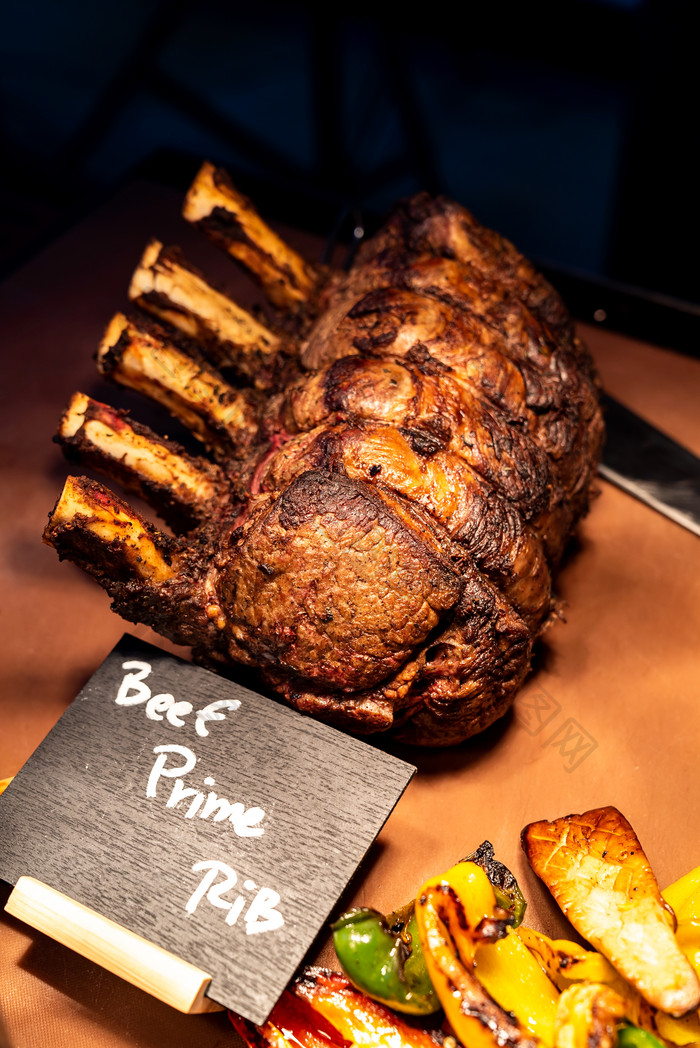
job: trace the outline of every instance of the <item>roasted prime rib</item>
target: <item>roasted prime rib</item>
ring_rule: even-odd
[[[123,617],[151,625],[209,664],[241,663],[258,669],[267,685],[297,708],[357,732],[392,731],[403,740],[432,746],[456,743],[483,729],[505,712],[529,669],[532,647],[554,610],[550,578],[577,521],[587,509],[603,435],[594,368],[558,295],[509,242],[482,227],[460,205],[421,195],[400,204],[378,234],[364,243],[348,273],[308,264],[273,233],[223,172],[205,163],[188,194],[183,212],[259,280],[270,306],[265,324],[216,290],[174,250],[150,243],[134,276],[129,294],[138,310],[111,320],[97,356],[101,373],[164,404],[207,447],[207,457],[195,456],[110,407],[77,393],[63,417],[58,437],[66,453],[146,498],[173,531],[160,531],[97,481],[70,477],[44,532],[47,541],[98,579]]]

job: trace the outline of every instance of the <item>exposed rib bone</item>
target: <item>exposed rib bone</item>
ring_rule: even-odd
[[[164,339],[163,332],[143,329],[121,314],[116,314],[108,326],[98,351],[98,366],[101,372],[119,384],[138,391],[163,405],[198,438],[220,455],[240,454],[257,434],[256,395],[248,390],[235,390],[212,368],[202,362],[197,362]]]
[[[113,600],[113,609],[126,619],[156,627],[161,634],[180,644],[203,645],[212,650],[218,645],[223,625],[220,609],[210,582],[192,557],[191,550],[180,540],[169,537],[148,522],[107,488],[97,482],[83,478],[69,477],[44,532],[44,541],[56,549],[60,557],[69,559],[95,578]]]
[[[205,459],[187,455],[181,447],[156,435],[146,427],[129,420],[126,412],[116,410],[81,393],[75,393],[63,417],[56,437],[69,458],[96,469],[142,497],[176,530],[187,530],[213,517],[217,506],[227,504],[229,488],[220,469]]]
[[[44,532],[44,541],[53,546],[61,556],[70,558],[99,581],[112,593],[108,583],[114,579],[119,585],[132,580],[145,588],[155,587],[175,577],[172,540],[148,523],[105,487],[85,478],[69,477]]]
[[[152,240],[147,246],[131,281],[129,296],[140,307],[200,342],[216,367],[230,367],[261,385],[261,373],[275,367],[276,359],[282,348],[282,340],[228,297],[210,286],[203,276],[184,262],[177,249],[166,249],[158,240]]]
[[[227,174],[209,163],[203,163],[186,197],[183,214],[187,220],[203,228],[210,238],[247,269],[261,284],[269,301],[279,308],[296,310],[311,300],[319,281],[319,270],[308,263],[279,238],[262,220],[249,200],[235,189]]]

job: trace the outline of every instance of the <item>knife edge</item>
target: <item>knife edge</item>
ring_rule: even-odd
[[[604,392],[601,397],[605,414],[607,434],[599,475],[700,537],[700,459],[676,441],[608,394]]]

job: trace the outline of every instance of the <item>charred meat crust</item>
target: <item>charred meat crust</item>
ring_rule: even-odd
[[[490,726],[507,711],[529,668],[533,639],[532,633],[510,605],[474,569],[462,565],[464,588],[461,598],[445,622],[429,636],[399,671],[381,684],[347,696],[300,678],[267,671],[266,678],[291,706],[354,732],[372,732],[391,729],[398,740],[411,744],[438,746],[454,745]]]
[[[277,499],[249,519],[238,542],[233,569],[223,564],[221,588],[235,657],[272,669],[282,669],[310,680],[320,679],[340,692],[371,686],[395,671],[437,624],[442,614],[458,601],[462,586],[461,578],[433,535],[412,519],[409,506],[392,506],[392,499],[344,476],[321,471],[309,471],[296,478]]]
[[[498,280],[524,300],[530,309],[544,320],[557,334],[569,336],[573,329],[571,317],[560,296],[551,285],[507,239],[480,224],[468,210],[442,196],[432,197],[425,192],[399,203],[385,224],[383,232],[373,241],[363,245],[358,254],[358,263],[365,262],[382,250],[396,250],[398,246],[418,252],[426,252],[466,261]]]
[[[553,564],[559,560],[570,531],[572,519],[586,510],[594,467],[601,453],[603,430],[597,388],[574,340],[558,342],[512,293],[505,294],[458,262],[430,256],[411,260],[404,257],[401,266],[368,265],[354,269],[330,297],[327,310],[312,330],[302,350],[302,362],[309,368],[329,367],[337,359],[359,354],[383,360],[416,363],[434,362],[493,412],[501,415],[504,424],[520,430],[546,459],[551,476],[550,494],[561,510],[558,524],[552,517],[555,506],[549,505],[548,552]]]
[[[333,470],[369,484],[381,485],[428,513],[432,520],[462,548],[487,577],[497,584],[534,630],[544,621],[550,610],[551,580],[540,541],[521,516],[489,483],[477,475],[465,461],[447,450],[427,456],[415,452],[400,430],[375,423],[344,424],[318,428],[284,443],[278,451],[267,454],[262,469],[256,472],[261,490],[279,492],[304,468]]]

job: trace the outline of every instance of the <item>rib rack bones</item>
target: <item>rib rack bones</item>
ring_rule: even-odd
[[[240,663],[257,668],[268,685],[294,707],[358,732],[391,731],[409,742],[452,745],[483,729],[505,712],[528,671],[532,648],[553,610],[551,576],[578,519],[586,511],[602,442],[602,425],[593,366],[559,297],[515,248],[454,203],[421,195],[399,205],[380,232],[364,244],[347,274],[305,261],[273,233],[223,172],[205,163],[188,193],[183,213],[258,280],[270,306],[264,323],[215,289],[174,250],[151,241],[130,283],[134,315],[117,314],[108,325],[97,356],[101,373],[163,405],[200,440],[207,454],[196,457],[114,409],[77,393],[63,416],[58,437],[67,454],[150,502],[171,531],[156,528],[108,488],[84,478],[70,477],[46,527],[44,539],[99,580],[125,619],[148,623],[210,664]]]

